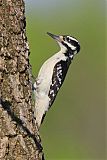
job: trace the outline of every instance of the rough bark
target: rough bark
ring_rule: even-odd
[[[39,160],[44,159],[40,138],[38,134],[37,126],[35,124],[33,117],[32,92],[32,82],[30,70],[29,57],[29,48],[26,35],[26,31],[25,8],[23,0],[0,0],[0,160]]]

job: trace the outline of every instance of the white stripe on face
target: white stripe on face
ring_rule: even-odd
[[[73,50],[76,50],[76,46],[73,45],[67,42],[63,42],[66,44],[67,44],[67,46]]]
[[[71,39],[69,40],[73,40],[77,42],[79,42],[73,37],[67,36],[67,38]]]

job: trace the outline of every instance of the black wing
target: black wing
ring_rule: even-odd
[[[58,92],[58,91],[63,83],[64,80],[70,64],[71,62],[71,58],[70,60],[69,58],[65,61],[62,60],[57,63],[54,68],[52,79],[52,83],[50,87],[50,90],[48,95],[50,99],[49,105],[50,107],[53,103],[55,99]]]

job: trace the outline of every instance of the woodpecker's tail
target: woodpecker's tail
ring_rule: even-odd
[[[38,126],[39,129],[45,117],[47,110],[47,104],[44,104],[43,102],[45,102],[44,99],[42,103],[42,101],[40,99],[40,101],[36,99],[35,108],[34,114],[36,121],[36,122]]]

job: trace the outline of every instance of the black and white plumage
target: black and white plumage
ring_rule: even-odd
[[[35,113],[36,121],[38,125],[39,128],[44,118],[46,113],[52,105],[61,86],[62,85],[72,60],[73,60],[74,55],[78,53],[80,49],[80,46],[78,41],[73,37],[65,35],[61,36],[54,35],[50,33],[47,34],[56,40],[59,45],[61,49],[58,53],[55,54],[46,61],[45,62],[42,66],[38,74],[38,78],[37,76],[36,81],[34,84],[35,100]]]

